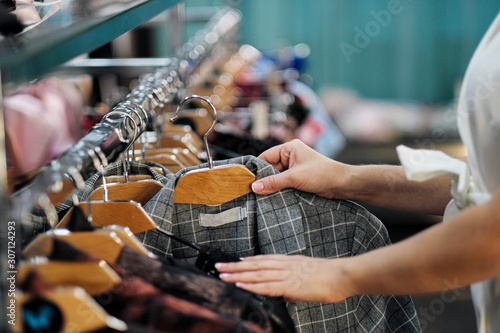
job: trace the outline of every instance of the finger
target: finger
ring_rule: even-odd
[[[290,182],[287,171],[274,175],[263,178],[257,181],[252,184],[252,188],[253,192],[262,195],[274,193],[282,189],[290,186]]]
[[[248,261],[259,261],[268,260],[285,261],[293,258],[297,256],[292,255],[274,254],[266,254],[264,255],[258,255],[241,258],[241,260]]]
[[[219,275],[220,279],[226,282],[233,283],[256,283],[278,281],[283,281],[286,277],[287,273],[283,271],[279,270],[259,270],[261,271],[256,271],[236,273],[223,273]]]
[[[244,283],[240,282],[236,283],[236,287],[255,293],[263,295],[275,297],[282,296],[286,296],[287,289],[284,283],[280,281],[271,281],[273,282],[253,283]],[[289,298],[295,299],[293,296]]]
[[[271,269],[277,269],[282,268],[283,264],[279,261],[275,260],[243,260],[245,261],[236,262],[216,263],[215,268],[221,273],[231,273],[240,272],[255,271]]]
[[[284,148],[286,144],[280,144],[282,145],[275,146],[265,151],[258,156],[258,158],[259,158],[275,166],[275,167],[280,164],[281,158],[281,152]]]

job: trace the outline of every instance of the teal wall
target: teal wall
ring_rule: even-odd
[[[468,62],[481,37],[500,9],[500,0],[327,0],[239,0],[238,7],[243,13],[244,20],[241,32],[241,42],[250,44],[262,50],[271,50],[286,42],[292,45],[304,42],[312,48],[307,71],[313,78],[315,89],[332,86],[341,86],[355,89],[365,97],[405,99],[434,102],[446,101],[453,97],[454,84],[464,73]],[[221,1],[187,0],[187,10],[193,5],[221,4]],[[385,13],[378,21],[374,13]],[[355,53],[349,55],[349,49]]]

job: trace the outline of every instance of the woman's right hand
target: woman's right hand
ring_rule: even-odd
[[[280,173],[276,175],[266,177],[257,181],[252,184],[252,189],[255,193],[264,195],[276,192],[284,188],[293,188],[331,199],[332,198],[344,199],[340,190],[347,181],[348,175],[348,165],[333,160],[317,152],[299,140],[294,140],[271,148],[259,155],[260,158],[274,166]]]

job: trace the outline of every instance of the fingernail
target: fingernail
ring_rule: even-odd
[[[223,273],[218,276],[223,280],[227,279],[231,276],[230,275],[229,273]]]
[[[216,269],[220,269],[225,267],[225,264],[223,263],[216,263],[215,266]]]
[[[252,184],[252,188],[253,192],[259,192],[263,191],[264,187],[263,183],[261,182],[255,182],[253,183]]]
[[[244,288],[245,286],[245,284],[240,282],[236,282],[238,283],[235,283],[236,287],[240,288]]]
[[[244,261],[246,259],[244,257],[240,257],[239,260]]]

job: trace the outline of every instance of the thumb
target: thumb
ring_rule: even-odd
[[[254,193],[261,195],[269,194],[274,193],[284,188],[289,187],[289,183],[287,175],[287,171],[281,173],[263,178],[257,181],[252,184],[252,189]]]

